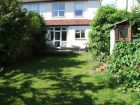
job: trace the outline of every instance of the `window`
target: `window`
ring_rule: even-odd
[[[82,16],[83,14],[83,4],[81,3],[76,3],[75,6],[75,16]]]
[[[75,33],[75,38],[78,39],[84,39],[85,37],[85,30],[76,30]]]
[[[128,38],[128,27],[122,27],[118,29],[119,34],[119,38]]]
[[[40,5],[38,4],[31,4],[28,6],[28,10],[31,11],[36,11],[34,12],[40,13]]]
[[[65,3],[53,3],[52,6],[52,16],[55,17],[63,17],[65,13]]]
[[[66,41],[67,39],[67,32],[66,31],[62,31],[62,41]]]
[[[130,41],[132,38],[132,30],[131,26],[125,25],[118,25],[115,30],[116,37],[116,41]]]
[[[54,28],[49,28],[48,35],[48,39],[49,41],[60,40],[61,38],[61,41],[67,41],[67,31],[65,27],[52,27]]]

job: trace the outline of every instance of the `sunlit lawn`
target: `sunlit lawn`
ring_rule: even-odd
[[[66,56],[50,57],[43,58],[37,59],[31,62],[24,63],[12,68],[8,68],[6,72],[1,74],[0,77],[0,105],[138,105],[139,101],[140,101],[135,93],[129,93],[131,92],[124,93],[120,92],[117,88],[113,88],[105,87],[102,83],[103,78],[101,73],[91,74],[90,76],[88,72],[91,66],[90,59],[91,59],[90,54],[86,53],[82,53],[78,54],[71,54]]]

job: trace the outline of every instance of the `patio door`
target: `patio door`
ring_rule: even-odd
[[[54,33],[55,37],[54,43],[56,47],[60,47],[61,36],[61,32],[59,31],[55,31],[55,35]]]
[[[67,39],[67,28],[65,27],[52,27],[50,28],[49,29],[48,40],[52,42],[54,46],[58,48],[62,48],[66,47]]]

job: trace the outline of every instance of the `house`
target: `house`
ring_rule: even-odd
[[[46,25],[50,26],[49,27],[49,30],[47,36],[48,42],[58,48],[65,48],[69,49],[77,47],[80,49],[85,49],[86,45],[88,41],[88,34],[90,30],[90,28],[89,26],[91,21],[94,17],[96,14],[97,10],[100,6],[100,0],[22,0],[23,4],[24,3],[23,7],[31,11],[35,11],[39,13],[43,16],[45,21],[46,21]]]
[[[119,9],[125,9],[129,11],[131,11],[131,9],[138,5],[138,0],[102,0],[102,5],[112,5]]]
[[[138,6],[138,0],[117,0],[116,5],[118,9],[125,9],[129,11],[131,11],[131,9],[132,9],[136,6]]]

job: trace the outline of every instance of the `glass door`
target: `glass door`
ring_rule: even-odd
[[[60,41],[61,33],[58,31],[56,31],[55,34],[55,39],[54,43],[56,47],[60,47]]]

